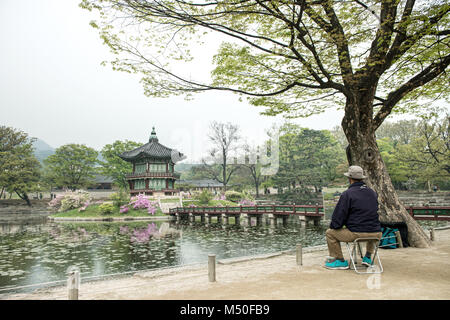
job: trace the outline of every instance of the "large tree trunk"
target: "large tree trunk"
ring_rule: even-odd
[[[377,192],[378,196],[380,221],[385,222],[406,222],[408,229],[408,241],[411,246],[416,247],[429,247],[430,241],[420,225],[410,216],[404,206],[400,201],[398,196],[394,188],[378,148],[372,122],[372,115],[368,112],[370,108],[363,107],[371,102],[367,100],[367,94],[355,103],[351,104],[347,101],[346,114],[342,122],[342,126],[346,135],[349,145],[347,149],[347,156],[349,165],[357,165],[361,166],[368,177],[365,181],[367,185]]]

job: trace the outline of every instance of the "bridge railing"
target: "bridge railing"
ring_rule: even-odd
[[[450,221],[450,207],[415,207],[411,206],[406,208],[409,214],[416,220],[429,220]]]
[[[324,216],[323,206],[319,205],[257,205],[255,206],[232,206],[216,207],[212,206],[190,207],[183,207],[171,208],[169,214],[174,214],[178,213],[183,214],[187,214],[191,213],[196,214],[231,214],[266,214],[289,215]],[[450,207],[406,207],[407,210],[412,217],[417,220],[433,220],[450,221]]]
[[[212,206],[190,207],[179,207],[170,209],[169,214],[174,214],[178,213],[183,214],[212,214],[210,215],[219,214],[242,214],[240,213],[249,214],[286,214],[316,216],[324,216],[323,205],[257,205],[255,206],[230,206],[218,207]]]

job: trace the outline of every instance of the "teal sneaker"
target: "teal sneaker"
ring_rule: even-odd
[[[340,270],[349,269],[349,265],[347,260],[343,261],[337,259],[331,262],[326,262],[325,264],[325,268],[329,269]]]
[[[373,262],[372,259],[371,259],[367,257],[363,257],[362,261],[362,265],[364,265],[368,267],[372,266]]]

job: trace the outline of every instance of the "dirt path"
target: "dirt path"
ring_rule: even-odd
[[[232,264],[217,264],[217,281],[213,283],[208,282],[207,265],[188,267],[137,274],[126,278],[86,283],[81,282],[79,300],[137,299],[141,300],[146,299],[204,299],[208,300],[247,299],[253,300],[264,299],[324,299],[450,299],[450,229],[436,231],[436,239],[431,248],[424,249],[412,248],[389,250],[379,250],[384,270],[381,275],[360,275],[351,270],[328,270],[322,267],[327,251],[323,250],[303,254],[303,266],[297,266],[295,255],[286,254],[266,259],[246,261]],[[67,299],[67,291],[65,287],[59,287],[26,294],[2,295],[0,299]]]

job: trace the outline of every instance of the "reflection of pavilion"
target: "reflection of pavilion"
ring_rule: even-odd
[[[183,154],[173,149],[171,149],[159,143],[153,126],[149,142],[133,150],[121,154],[120,156],[123,160],[133,163],[133,172],[125,177],[129,184],[131,195],[142,194],[159,196],[164,195],[173,195],[179,192],[174,186],[175,181],[181,176],[174,171],[175,162],[184,158]]]

